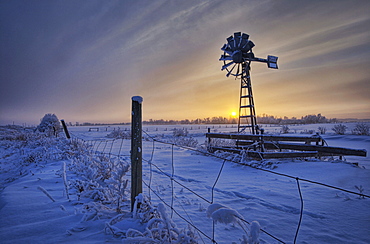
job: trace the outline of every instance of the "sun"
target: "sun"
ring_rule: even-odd
[[[232,111],[231,114],[232,117],[236,117],[237,113],[238,112]]]

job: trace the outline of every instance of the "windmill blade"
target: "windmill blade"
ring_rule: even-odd
[[[233,51],[228,47],[228,44],[224,44],[224,46],[220,49],[230,55],[232,55]]]
[[[233,70],[237,64],[235,64],[228,72],[226,76],[227,77],[229,77]],[[239,65],[238,66],[239,68]]]
[[[243,52],[247,52],[253,48],[255,46],[253,42],[249,40],[248,40],[244,46],[243,45],[242,50]]]
[[[224,70],[231,65],[235,63],[233,61],[229,63],[224,65],[224,67],[223,65],[221,70]]]
[[[249,39],[249,35],[245,33],[243,33],[242,36],[242,38],[248,40]]]
[[[235,51],[234,39],[233,36],[231,36],[227,38],[227,40],[228,44],[232,51]]]
[[[239,48],[240,47],[242,47],[247,43],[249,36],[248,34],[243,33],[241,39]]]
[[[224,54],[225,55],[221,55],[221,59],[220,57],[219,61],[224,61],[233,60],[232,57]]]
[[[238,32],[234,33],[234,42],[235,48],[239,48],[240,46],[241,36],[241,32]]]

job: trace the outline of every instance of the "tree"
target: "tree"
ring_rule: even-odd
[[[37,130],[44,133],[48,136],[58,136],[59,132],[61,129],[61,125],[58,118],[55,114],[45,114],[37,128]]]
[[[347,128],[348,127],[342,124],[338,124],[340,125],[335,125],[332,129],[335,133],[340,135],[344,135]]]
[[[352,134],[359,135],[370,135],[370,126],[368,124],[364,123],[357,123],[354,129],[352,130]]]

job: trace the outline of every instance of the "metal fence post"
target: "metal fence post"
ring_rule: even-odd
[[[132,109],[131,132],[131,212],[134,208],[135,198],[138,194],[142,193],[142,104],[143,98],[139,96],[133,96],[132,99]]]

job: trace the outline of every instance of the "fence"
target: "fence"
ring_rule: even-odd
[[[153,141],[152,150],[152,155],[150,159],[143,159],[149,163],[151,167],[155,167],[161,174],[167,176],[171,181],[171,188],[172,190],[170,203],[164,201],[156,192],[156,190],[151,187],[151,181],[148,182],[150,183],[144,182],[148,189],[152,192],[162,201],[173,211],[178,214],[180,218],[184,220],[203,235],[211,241],[215,243],[216,241],[214,238],[214,232],[212,233],[212,237],[204,233],[189,220],[187,220],[184,216],[180,216],[174,208],[173,203],[174,199],[173,190],[173,184],[175,183],[182,187],[193,194],[196,197],[209,204],[214,203],[214,190],[217,183],[222,173],[226,161],[241,165],[251,167],[257,170],[284,177],[292,179],[296,182],[298,195],[300,200],[300,210],[299,219],[295,233],[294,238],[294,244],[296,242],[301,224],[302,220],[304,203],[304,198],[303,200],[300,184],[300,182],[305,182],[318,185],[329,188],[341,191],[348,193],[357,195],[362,198],[369,198],[370,196],[365,194],[352,191],[315,181],[286,174],[279,173],[268,169],[260,168],[249,165],[246,165],[239,161],[238,160],[222,157],[212,153],[205,151],[173,144],[155,139],[154,137],[145,132],[144,133]],[[174,147],[178,147],[187,150],[193,151],[206,156],[210,156],[218,159],[223,162],[220,168],[217,176],[211,189],[211,198],[209,199],[199,194],[174,178],[174,162],[173,153]],[[171,172],[166,172],[153,163],[153,157],[156,146],[155,143],[163,144],[172,145]],[[261,231],[270,237],[277,241],[281,243],[286,243],[284,241],[274,235],[269,233],[261,228]],[[240,220],[249,224],[248,220],[242,219]],[[154,172],[150,169],[150,175]]]
[[[149,198],[155,198],[164,203],[171,211],[171,217],[174,213],[180,219],[196,230],[200,239],[204,244],[207,241],[214,243],[218,242],[215,237],[215,228],[214,223],[207,229],[212,229],[211,233],[206,233],[201,226],[197,226],[191,218],[183,204],[177,202],[177,208],[175,205],[176,196],[174,193],[175,185],[179,186],[200,201],[206,204],[211,204],[216,202],[215,195],[215,189],[222,176],[225,164],[229,162],[252,168],[255,170],[266,172],[269,174],[287,178],[295,181],[300,202],[299,220],[295,229],[294,244],[297,239],[302,221],[304,205],[300,183],[303,182],[337,190],[356,195],[363,198],[370,198],[370,196],[362,193],[356,192],[327,184],[291,175],[279,173],[270,169],[254,167],[253,165],[246,165],[238,159],[225,157],[202,150],[179,145],[156,138],[154,135],[150,135],[148,131],[142,130],[145,143],[143,150],[147,152],[142,159],[148,164],[143,169],[143,174],[147,176],[143,180],[143,185],[147,188],[143,191],[148,193]],[[180,161],[175,156],[176,149],[179,149],[191,152],[196,153],[195,157],[202,155],[205,157],[214,157],[220,164],[217,168],[217,173],[206,196],[191,188],[186,181],[181,181],[181,175],[175,175],[176,163]],[[84,140],[71,132],[72,140],[80,141],[89,145],[92,152],[97,155],[104,155],[108,157],[130,158],[129,149],[129,140],[123,138],[117,139],[91,140]],[[156,174],[166,177],[171,183],[171,193],[167,195],[163,195],[161,191],[153,187],[153,175]],[[167,161],[170,167],[165,169],[156,162],[164,159],[162,157],[158,159],[154,156],[162,150],[170,151],[169,159]],[[279,237],[278,234],[261,229],[261,232],[279,243],[285,243],[286,241]],[[242,218],[239,220],[248,224],[252,221]],[[161,145],[167,146],[171,149],[161,150]],[[204,212],[200,217],[205,218]]]
[[[215,235],[216,230],[215,225],[215,221],[211,221],[211,225],[207,229],[211,229],[210,233],[204,230],[203,226],[198,226],[188,213],[186,209],[181,202],[177,201],[178,209],[175,205],[175,201],[177,197],[174,190],[176,184],[201,202],[207,204],[211,204],[215,203],[215,192],[217,184],[222,177],[226,162],[230,162],[252,168],[259,171],[265,172],[269,174],[287,178],[293,180],[296,184],[297,192],[300,203],[298,222],[294,232],[294,243],[296,243],[301,225],[302,221],[304,206],[304,200],[302,195],[302,191],[300,183],[303,182],[333,189],[356,195],[362,198],[370,198],[370,196],[360,192],[356,192],[327,184],[287,174],[279,173],[269,169],[257,167],[249,164],[245,164],[239,159],[231,157],[226,157],[211,153],[206,150],[202,150],[186,146],[178,145],[174,143],[158,139],[143,129],[139,133],[143,132],[145,140],[151,143],[150,153],[142,158],[147,164],[148,168],[143,167],[143,175],[147,175],[142,179],[142,184],[147,187],[148,195],[151,200],[155,196],[158,200],[164,203],[171,211],[171,218],[175,214],[180,219],[188,224],[197,232],[200,239],[205,244],[207,240],[213,243],[217,243]],[[181,176],[175,173],[175,161],[179,161],[175,157],[175,148],[193,152],[206,157],[213,157],[217,161],[222,162],[217,171],[217,173],[209,188],[208,194],[200,193],[190,187],[186,180],[181,180]],[[114,156],[119,158],[131,156],[132,161],[132,155],[122,153],[123,146],[126,139],[122,138],[121,139],[101,140],[97,140],[83,141],[91,146],[91,150],[100,155],[106,155],[108,158]],[[166,169],[158,164],[154,153],[161,150],[159,145],[165,145],[170,148],[170,167]],[[170,185],[171,193],[166,195],[160,189],[153,187],[153,175],[156,174],[166,177],[170,180]],[[275,233],[271,233],[262,228],[260,231],[275,241],[282,243],[287,243],[281,238]],[[236,216],[242,223],[250,224],[252,220],[248,220],[240,216]],[[72,140],[81,140],[72,134]],[[142,151],[140,143],[139,150]],[[137,188],[137,186],[132,186],[132,188]],[[204,214],[200,217],[205,218]],[[119,151],[114,154],[113,151]]]

